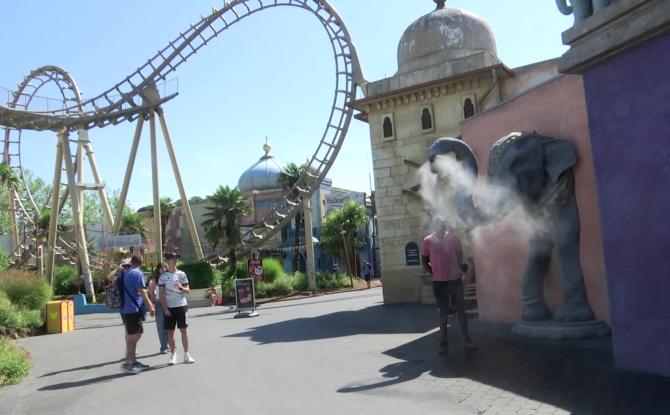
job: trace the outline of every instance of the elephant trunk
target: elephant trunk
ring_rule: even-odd
[[[565,15],[569,15],[573,13],[573,8],[571,7],[567,4],[567,0],[556,0],[556,2],[557,6],[561,13]]]
[[[473,197],[474,182],[478,174],[478,166],[475,154],[469,146],[460,140],[452,138],[439,138],[427,151],[427,155],[432,167],[437,157],[441,155],[445,155],[449,153],[454,153],[459,164],[463,169],[462,176],[466,178],[455,182],[456,189],[454,200],[457,212],[461,219],[470,226],[479,226],[486,223],[490,220],[484,212],[475,205]]]

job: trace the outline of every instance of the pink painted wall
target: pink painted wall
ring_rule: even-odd
[[[604,272],[604,263],[596,184],[593,165],[583,84],[581,76],[565,75],[464,122],[462,126],[462,137],[473,149],[479,161],[480,191],[484,186],[490,147],[500,138],[514,131],[536,131],[540,134],[569,140],[575,149],[578,161],[574,168],[577,201],[581,222],[581,257],[588,299],[598,319],[609,321]],[[495,225],[480,228],[474,232],[473,251],[477,276],[477,292],[480,318],[493,321],[518,322],[521,317],[521,283],[527,257],[528,237],[517,227],[513,226],[514,216],[519,217],[523,213],[517,210]],[[549,306],[553,311],[562,301],[559,267],[554,255],[549,273],[545,281],[545,297]]]

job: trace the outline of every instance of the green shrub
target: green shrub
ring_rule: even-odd
[[[245,260],[241,260],[237,262],[236,271],[236,277],[239,278],[248,278],[248,262]]]
[[[42,314],[42,310],[31,310],[18,307],[12,304],[5,292],[0,291],[0,327],[8,329],[18,330],[35,328],[43,325]]]
[[[199,289],[208,288],[215,283],[215,275],[213,267],[205,262],[197,262],[193,263],[183,263],[178,266],[179,269],[186,273],[189,281],[189,285],[191,289]]]
[[[296,272],[292,277],[293,290],[296,291],[304,291],[308,289],[309,287],[308,280],[306,275],[300,272]]]
[[[0,250],[0,271],[4,271],[8,269],[10,264],[8,254],[3,251]]]
[[[324,272],[320,272],[316,274],[316,279],[317,287],[321,290],[334,290],[342,288],[350,287],[350,279],[348,275],[344,273],[338,273],[336,274]]]
[[[256,298],[265,298],[270,296],[269,294],[271,286],[271,284],[269,283],[264,282],[260,282],[255,284],[255,294]]]
[[[31,365],[28,353],[25,351],[19,348],[12,342],[9,339],[0,337],[0,386],[16,384],[27,375]]]
[[[222,298],[234,298],[235,293],[234,292],[235,288],[234,279],[230,278],[226,278],[228,279],[225,279],[221,282]]]
[[[293,291],[293,278],[285,274],[276,279],[272,284],[273,288],[272,292],[272,296],[283,296],[291,294]]]
[[[280,261],[272,258],[267,258],[262,260],[263,272],[263,276],[264,282],[271,283],[275,281],[279,278],[286,275],[283,266]]]
[[[33,274],[17,271],[5,271],[0,274],[0,290],[4,291],[12,303],[16,306],[34,310],[42,310],[47,302],[52,298],[51,288],[44,279],[40,278],[37,274]]]
[[[77,270],[72,266],[55,266],[53,273],[52,286],[54,295],[61,296],[65,296],[77,293]]]

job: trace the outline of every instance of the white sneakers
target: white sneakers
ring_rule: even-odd
[[[170,365],[171,366],[176,364],[177,362],[177,354],[172,352],[170,360],[168,361],[168,365]]]
[[[188,351],[187,353],[184,353],[184,363],[190,364],[195,363],[195,361]],[[168,361],[168,365],[172,366],[173,365],[177,364],[177,354],[172,352],[170,360]]]

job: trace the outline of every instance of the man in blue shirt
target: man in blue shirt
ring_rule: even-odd
[[[121,311],[121,316],[125,327],[126,335],[126,343],[127,349],[125,362],[122,366],[122,370],[127,373],[136,374],[149,367],[141,363],[136,360],[136,352],[137,344],[143,332],[142,322],[144,318],[145,309],[149,312],[152,317],[155,313],[154,306],[150,300],[145,290],[145,286],[144,275],[139,268],[142,264],[142,258],[134,255],[131,259],[131,269],[124,272],[122,279],[120,289],[124,299]]]

